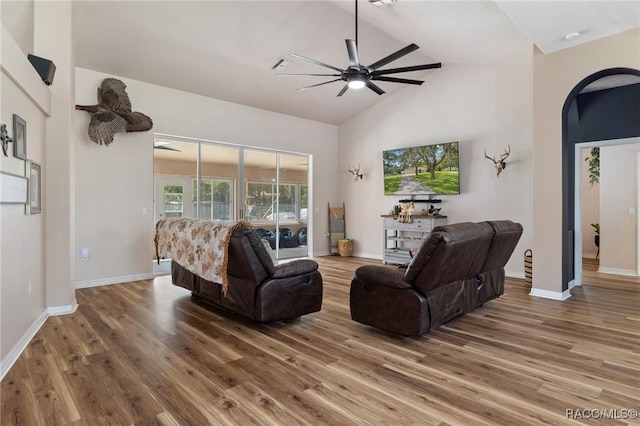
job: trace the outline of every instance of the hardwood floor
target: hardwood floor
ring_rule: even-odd
[[[318,257],[326,289],[322,311],[294,321],[260,325],[196,304],[187,290],[172,286],[169,278],[77,290],[79,308],[75,314],[49,318],[1,383],[1,425],[203,425],[208,424],[417,425],[640,424],[631,411],[640,408],[640,281],[585,272],[590,284],[572,289],[572,297],[564,302],[531,297],[522,280],[507,280],[505,295],[421,338],[407,338],[385,333],[351,321],[349,310],[349,285],[355,269],[360,265],[380,262],[356,258]],[[578,416],[578,420],[567,419],[567,410]],[[619,417],[605,420],[603,415]]]

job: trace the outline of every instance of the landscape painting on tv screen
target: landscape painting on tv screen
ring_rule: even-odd
[[[459,181],[459,173],[458,142],[449,142],[447,143],[421,146],[383,151],[384,189],[384,195],[438,195],[459,194],[460,190]]]

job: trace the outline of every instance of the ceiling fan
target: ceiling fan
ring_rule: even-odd
[[[290,53],[290,56],[328,68],[338,72],[331,74],[275,74],[279,76],[315,76],[338,77],[336,79],[300,88],[296,90],[303,90],[345,80],[346,84],[336,96],[342,96],[349,88],[356,89],[367,87],[379,95],[386,93],[373,81],[379,81],[417,85],[421,85],[424,81],[420,80],[392,77],[386,75],[414,71],[441,68],[441,63],[437,63],[385,69],[380,68],[418,49],[417,44],[411,44],[367,66],[360,65],[357,45],[358,33],[358,1],[355,0],[355,39],[345,39],[349,61],[349,65],[345,70],[295,53]]]
[[[167,141],[160,141],[154,143],[154,149],[171,151],[182,152],[180,149],[167,146],[171,143]]]

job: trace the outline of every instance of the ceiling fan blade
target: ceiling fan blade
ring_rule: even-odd
[[[412,66],[396,68],[381,70],[372,71],[372,75],[377,76],[388,74],[416,71],[431,69],[441,68],[441,63],[432,63],[434,64],[429,64]]]
[[[343,95],[348,89],[349,87],[347,83],[340,91],[336,96],[337,97],[339,97]]]
[[[368,68],[375,70],[412,52],[420,48],[416,44],[412,43],[404,48],[399,50],[376,62],[370,65]]]
[[[296,58],[322,66],[335,70],[342,73],[343,71],[344,70],[338,68],[321,62],[316,60],[299,55],[294,53],[290,53],[290,56],[296,57]]]
[[[385,93],[385,91],[383,90],[378,86],[369,80],[369,81],[366,82],[366,86],[379,95],[381,95]]]
[[[388,82],[401,83],[417,85],[421,85],[425,82],[424,81],[418,80],[399,78],[391,77],[379,76],[375,76],[371,78],[374,80],[383,81]]]
[[[165,150],[180,152],[183,152],[179,149],[170,147],[162,145],[154,145],[154,149]]]
[[[300,88],[296,89],[299,90],[304,90],[315,87],[331,83],[338,81],[341,81],[341,79],[336,79],[334,80],[328,81]]]
[[[314,74],[294,73],[284,73],[282,74],[274,74],[277,76],[331,76],[338,77],[342,75],[343,74]]]
[[[358,61],[357,45],[355,41],[350,39],[345,40],[346,44],[350,63],[350,67],[353,67],[360,68],[359,59]]]

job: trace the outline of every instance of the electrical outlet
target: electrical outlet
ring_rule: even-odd
[[[81,251],[81,259],[83,262],[87,262],[89,259],[90,252],[89,248],[82,248]]]
[[[31,296],[32,292],[32,283],[30,280],[28,283],[28,295]]]

